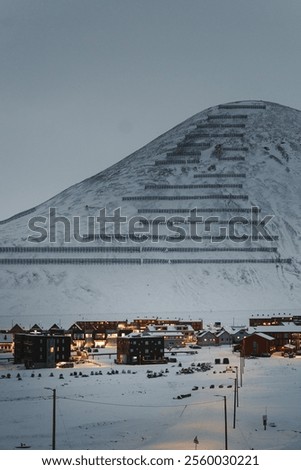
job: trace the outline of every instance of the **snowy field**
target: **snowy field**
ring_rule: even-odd
[[[259,449],[266,450],[299,450],[301,446],[301,413],[300,409],[301,375],[301,357],[290,359],[277,355],[267,358],[246,359],[242,381],[242,385],[239,389],[235,429],[233,429],[233,416],[235,365],[240,371],[240,358],[229,346],[201,349],[194,355],[178,354],[176,364],[148,366],[124,366],[114,364],[114,356],[103,356],[99,362],[77,366],[73,369],[47,369],[31,371],[9,364],[0,363],[0,395],[1,411],[0,432],[0,449],[13,449],[22,442],[30,445],[32,449],[51,449],[52,401],[52,391],[44,387],[55,388],[57,395],[57,430],[56,439],[57,449],[66,450],[84,449],[99,450],[117,449],[121,450],[168,449],[190,450],[195,448],[193,440],[196,435],[199,441],[198,449],[217,450],[224,448],[224,396],[226,396],[228,437],[228,448],[235,450]],[[182,368],[209,362],[213,365],[207,372],[196,372],[189,374],[179,374],[181,362]],[[148,369],[157,373],[164,372],[161,377],[147,378]],[[268,418],[267,429],[263,428],[262,417],[266,413]],[[176,399],[180,394],[191,394],[188,398]],[[224,358],[229,358],[230,365],[222,364]],[[215,359],[220,359],[221,365],[215,364]]]

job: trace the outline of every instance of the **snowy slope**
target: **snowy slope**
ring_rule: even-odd
[[[301,298],[300,281],[300,240],[301,218],[300,213],[301,189],[300,185],[301,167],[301,112],[273,103],[246,101],[211,108],[192,117],[110,168],[71,187],[28,212],[1,222],[0,259],[0,302],[1,326],[5,327],[17,321],[25,325],[39,322],[46,327],[57,320],[65,327],[77,319],[123,318],[138,314],[180,316],[202,317],[206,320],[244,318],[255,311],[291,311],[299,308]],[[118,207],[126,217],[140,216],[150,220],[157,216],[188,216],[187,210],[197,207],[203,216],[216,216],[223,221],[238,215],[248,216],[247,212],[253,205],[261,208],[260,216],[273,215],[268,227],[269,234],[274,240],[248,240],[242,243],[204,239],[201,243],[186,239],[180,243],[169,243],[164,240],[142,243],[92,240],[81,243],[71,238],[70,243],[63,243],[62,223],[56,226],[58,234],[56,243],[50,243],[49,237],[42,243],[28,243],[28,237],[34,233],[28,229],[28,220],[34,216],[44,217],[49,219],[49,208],[56,208],[57,215],[80,219],[80,234],[90,233],[86,218],[99,216],[99,209],[105,207],[110,215]],[[72,259],[106,259],[108,264],[70,264]],[[32,249],[51,247],[75,247],[73,251],[52,252]],[[111,251],[77,251],[82,247],[111,248]],[[212,224],[210,235],[218,236],[220,224]],[[238,235],[251,232],[251,224],[237,230]],[[11,247],[27,247],[31,252],[17,252]],[[116,251],[116,247],[135,248],[136,251]],[[159,234],[168,234],[168,229],[161,224]],[[222,153],[216,156],[215,145],[221,145]],[[29,264],[28,260],[40,260],[40,264]],[[129,233],[126,223],[121,232]],[[125,264],[125,260],[132,260],[136,264]],[[48,260],[58,260],[51,266]],[[67,262],[57,264],[63,257]],[[181,225],[188,231],[188,223]],[[13,259],[17,264],[7,264]]]

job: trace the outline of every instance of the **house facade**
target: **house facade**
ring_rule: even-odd
[[[293,323],[297,325],[301,325],[301,315],[295,315],[287,313],[277,313],[279,314],[263,315],[258,314],[256,315],[252,315],[249,319],[249,326],[255,327],[260,326],[266,326],[281,325],[285,323]]]
[[[186,344],[195,341],[195,333],[191,325],[183,324],[168,324],[156,325],[152,324],[147,326],[145,332],[151,335],[160,335],[164,336],[165,347],[166,349],[177,348],[185,347]]]
[[[57,362],[68,362],[70,359],[70,350],[71,338],[63,335],[58,335],[21,333],[15,335],[14,360],[15,364],[25,364],[26,368],[42,368],[55,367]]]
[[[140,334],[131,334],[126,336],[119,336],[117,339],[117,363],[120,364],[139,365],[144,364],[161,363],[165,363],[164,354],[164,336],[152,336]]]
[[[217,345],[216,338],[216,333],[209,330],[206,330],[202,332],[197,336],[197,345],[202,346],[215,346]]]
[[[301,325],[296,324],[293,322],[286,322],[278,325],[264,326],[259,326],[248,329],[249,334],[257,332],[258,333],[263,333],[273,337],[275,340],[275,346],[277,351],[281,351],[285,345],[291,343],[296,345],[299,350],[298,342],[300,346],[301,332]]]
[[[276,350],[275,343],[275,339],[271,336],[264,333],[254,333],[249,336],[245,337],[242,341],[242,354],[245,356],[267,356],[272,354]]]

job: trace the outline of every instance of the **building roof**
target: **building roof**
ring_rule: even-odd
[[[276,340],[275,339],[275,338],[264,333],[257,332],[253,332],[255,333],[251,333],[253,334],[248,337],[255,335],[267,340],[272,341]]]
[[[201,338],[207,336],[207,335],[216,336],[215,332],[213,332],[209,330],[206,330],[202,332],[198,335],[198,338]]]
[[[18,324],[16,324],[8,331],[11,333],[18,333],[26,331]]]
[[[148,339],[153,337],[160,338],[160,337],[163,339],[165,335],[164,333],[164,335],[158,332],[150,333],[148,332],[138,333],[133,332],[126,335],[120,337],[118,338],[127,339]]]
[[[184,337],[183,333],[180,331],[173,330],[173,331],[160,330],[158,331],[154,331],[148,332],[150,337],[154,336],[167,337]]]
[[[13,342],[13,335],[8,333],[0,333],[0,343],[8,343],[8,344]]]
[[[167,332],[173,332],[177,333],[183,331],[187,331],[194,332],[194,328],[190,325],[182,324],[159,324],[161,325],[153,324],[149,324],[151,325],[147,325],[147,331],[161,331],[165,334]]]
[[[301,325],[297,325],[292,322],[288,322],[290,323],[279,324],[281,325],[261,326],[261,325],[254,327],[249,327],[247,331],[249,335],[255,332],[260,332],[269,334],[270,333],[301,333]]]
[[[216,334],[216,337],[219,337],[225,334],[227,334],[231,336],[236,333],[233,331],[229,331],[229,328],[224,328]]]

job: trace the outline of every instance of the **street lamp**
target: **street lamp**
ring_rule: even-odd
[[[237,398],[237,378],[235,378],[234,381],[234,403],[233,420],[233,429],[235,429],[236,421],[236,414]]]
[[[239,403],[238,388],[239,388],[238,383],[238,366],[234,366],[234,367],[236,370],[236,406],[239,407]]]
[[[227,403],[226,396],[224,395],[216,395],[214,396],[221,397],[222,397],[224,401],[224,425],[225,433],[224,431],[225,437],[225,450],[228,450],[228,438],[227,421]]]
[[[233,404],[233,429],[235,429],[236,423],[236,408],[238,405],[238,379],[236,374],[236,378],[232,378],[231,376],[230,380],[234,380],[234,386],[233,395],[234,399]]]
[[[52,423],[52,450],[55,450],[56,448],[56,389],[53,389],[49,387],[44,387],[44,389],[49,390],[51,390],[53,393],[53,404]]]
[[[240,387],[242,387],[242,376],[244,371],[245,359],[244,354],[241,350],[240,357]]]

